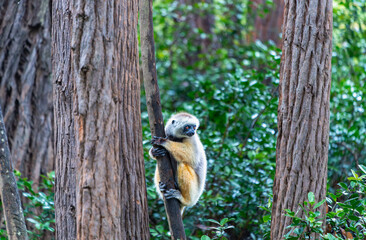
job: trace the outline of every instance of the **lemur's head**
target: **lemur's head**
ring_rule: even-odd
[[[187,138],[192,137],[195,133],[199,126],[199,122],[197,118],[194,116],[190,114],[183,112],[182,112],[172,116],[168,121],[165,128],[166,135],[171,138],[171,137],[176,138]]]

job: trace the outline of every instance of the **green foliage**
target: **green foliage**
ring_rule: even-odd
[[[335,194],[331,193],[328,193],[327,202],[330,207],[327,216],[327,222],[334,233],[342,240],[342,230],[353,233],[354,239],[365,239],[366,235],[366,167],[363,165],[359,165],[361,176],[352,170],[352,176],[347,178],[348,182],[342,182],[338,184],[339,188]]]
[[[322,228],[324,218],[320,217],[321,213],[319,211],[315,211],[317,208],[324,204],[325,200],[323,200],[315,204],[315,200],[314,193],[310,192],[308,194],[308,201],[306,201],[302,204],[299,204],[304,216],[303,218],[297,217],[298,211],[295,213],[289,209],[285,209],[286,213],[285,216],[292,218],[293,221],[291,225],[286,228],[290,228],[290,231],[283,238],[291,240],[304,239],[314,239],[310,236],[314,233],[323,233],[323,226]]]
[[[210,222],[211,222],[217,225],[218,226],[212,227],[209,228],[212,230],[214,230],[214,236],[212,237],[206,236],[208,235],[203,235],[201,238],[201,240],[208,240],[212,239],[227,240],[227,239],[225,236],[225,230],[229,229],[234,228],[233,226],[226,224],[230,221],[235,220],[233,219],[224,218],[219,222],[215,220],[211,219],[206,220]]]
[[[29,201],[23,202],[23,210],[25,218],[27,222],[29,239],[38,239],[42,237],[47,231],[54,232],[55,215],[54,202],[54,193],[53,189],[55,176],[55,173],[53,172],[48,173],[47,176],[41,176],[42,180],[38,188],[34,189],[32,180],[31,182],[26,178],[22,178],[20,171],[15,171],[15,175],[17,178],[17,185],[20,193]],[[7,239],[7,233],[5,228],[0,230],[0,240]],[[5,227],[5,222],[3,226]]]
[[[347,174],[346,170],[352,168],[356,168],[359,161],[366,159],[366,87],[365,83],[366,75],[366,1],[336,0],[334,3],[333,49],[332,68],[331,106],[330,127],[329,174],[331,187],[336,187],[335,184],[340,181],[344,181]]]
[[[287,239],[312,239],[311,234],[316,233],[320,233],[320,239],[330,239],[339,240],[343,239],[347,236],[351,236],[355,239],[362,240],[366,238],[366,167],[362,165],[358,165],[361,171],[361,176],[351,169],[352,177],[348,177],[348,182],[342,182],[338,184],[340,188],[336,192],[335,194],[328,192],[326,201],[325,199],[316,204],[314,200],[314,195],[311,191],[308,195],[308,201],[305,201],[304,204],[300,204],[304,217],[301,218],[297,216],[298,212],[294,212],[286,208],[286,216],[290,217],[293,221],[291,225],[289,226],[290,230],[284,237]],[[315,210],[326,202],[327,201],[329,208],[326,218],[328,233],[324,233],[324,218],[320,218],[320,212]]]
[[[271,195],[270,197],[268,200],[268,201],[267,205],[263,206],[259,206],[259,208],[263,209],[266,213],[263,217],[263,223],[259,226],[261,227],[261,231],[263,234],[263,239],[266,240],[270,240],[270,231],[271,223],[272,205],[272,201],[273,197]]]
[[[188,236],[196,240],[205,234],[205,219],[235,218],[234,228],[228,231],[229,238],[269,239],[270,206],[261,208],[271,196],[275,165],[278,93],[277,88],[279,80],[280,50],[272,43],[248,42],[250,33],[254,28],[250,1],[232,0],[194,1],[192,5],[172,0],[155,0],[154,5],[154,25],[158,76],[164,119],[178,111],[186,111],[196,115],[201,121],[199,135],[206,149],[208,160],[208,174],[206,190],[197,205],[187,210],[184,222]],[[366,159],[366,112],[366,89],[365,85],[366,73],[366,38],[365,31],[366,1],[335,0],[334,5],[334,21],[330,128],[329,173],[330,191],[334,191],[339,181],[345,181],[346,169],[355,168],[358,161]],[[151,230],[154,239],[169,239],[168,229],[163,203],[158,197],[153,185],[155,162],[148,157],[150,133],[144,98],[142,104],[142,116],[150,221]],[[257,5],[257,14],[264,15],[272,5],[272,1],[266,1],[266,6]],[[194,21],[199,16],[204,24],[198,24]]]

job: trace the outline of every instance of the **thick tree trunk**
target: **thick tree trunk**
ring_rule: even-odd
[[[23,240],[28,239],[26,226],[20,198],[15,177],[13,171],[13,169],[10,152],[2,112],[0,107],[0,188],[1,198],[3,210],[5,216],[6,226],[9,239],[14,240]]]
[[[41,176],[54,169],[52,121],[53,115],[51,73],[51,49],[50,37],[51,33],[50,0],[35,1],[25,0],[23,1],[1,1],[0,6],[0,100],[1,106],[4,110],[4,119],[8,133],[10,149],[15,168],[21,171],[22,175],[31,179],[37,186]]]
[[[291,219],[284,216],[284,209],[290,209],[296,212],[299,208],[298,204],[306,201],[308,192],[314,192],[316,202],[325,199],[326,189],[329,131],[329,103],[331,79],[332,23],[332,0],[314,0],[298,1],[290,0],[285,3],[283,38],[283,51],[280,74],[280,95],[278,113],[278,130],[276,166],[276,173],[273,191],[273,198],[271,239],[282,239],[284,234],[289,230],[285,227],[291,224]],[[324,217],[325,208],[320,209]],[[303,213],[299,212],[301,218]]]
[[[138,47],[137,34],[138,0],[102,1],[78,1],[74,3],[61,0],[55,0],[53,6],[53,63],[56,123],[56,147],[57,153],[56,178],[56,235],[58,239],[149,239],[146,188],[145,182],[140,111],[140,85],[138,67]]]

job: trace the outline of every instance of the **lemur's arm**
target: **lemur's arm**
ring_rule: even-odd
[[[164,138],[154,137],[151,143],[154,145],[163,147],[173,156],[176,161],[192,165],[192,161],[194,158],[194,152],[191,145],[187,143],[183,142],[180,142],[172,141],[168,139]]]

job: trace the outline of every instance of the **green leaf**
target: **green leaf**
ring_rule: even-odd
[[[344,189],[346,189],[347,191],[348,187],[347,184],[346,184],[342,182],[337,184]]]
[[[360,218],[354,215],[351,215],[347,217],[352,220],[357,222],[358,220],[359,222]]]
[[[357,173],[352,169],[351,170],[352,174],[356,180],[357,179],[359,178],[359,177]]]
[[[285,211],[286,211],[288,215],[293,216],[295,216],[295,213],[289,209],[285,209]]]
[[[315,197],[313,192],[309,192],[308,195],[308,200],[312,205],[315,201]]]
[[[332,193],[329,192],[328,194],[333,200],[335,203],[337,201],[337,197]]]
[[[358,166],[366,175],[366,166],[362,165],[358,165]]]
[[[164,227],[161,225],[157,225],[156,228],[159,233],[164,233]]]
[[[27,222],[28,221],[34,224],[38,224],[40,223],[36,220],[31,218],[27,218]]]
[[[201,240],[210,240],[212,239],[208,236],[206,235],[202,235],[204,236],[201,236]]]
[[[227,218],[225,218],[221,220],[220,223],[221,226],[223,226],[230,220]]]
[[[217,221],[213,219],[207,219],[207,221],[215,223],[218,225],[220,225],[220,222]]]
[[[319,207],[323,204],[325,203],[323,202],[327,201],[325,199],[315,205],[313,209],[315,210],[315,209]]]
[[[265,223],[271,220],[271,215],[265,215],[264,217],[263,215],[263,220]]]

